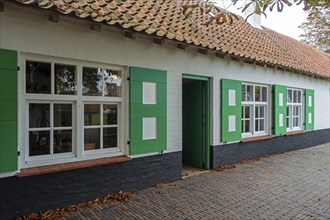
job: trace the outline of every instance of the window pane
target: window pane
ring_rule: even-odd
[[[98,128],[94,128],[92,129],[84,129],[84,150],[87,150],[100,149],[100,129]]]
[[[54,153],[59,153],[72,152],[72,130],[55,130],[54,133]]]
[[[298,127],[298,118],[296,117],[294,118],[293,119],[293,127]]]
[[[51,64],[49,63],[36,62],[30,61],[26,61],[26,91],[27,93],[31,93],[50,94],[51,92]]]
[[[290,88],[287,92],[287,102],[290,103],[292,102],[292,91]]]
[[[257,106],[255,106],[255,117],[258,118],[259,118],[259,107]]]
[[[250,118],[250,106],[245,106],[245,118]]]
[[[85,126],[92,125],[100,125],[100,105],[98,104],[85,104],[84,107],[84,124]]]
[[[54,127],[71,127],[72,125],[72,104],[54,104]]]
[[[260,118],[264,118],[265,116],[264,111],[265,113],[265,107],[264,106],[260,106]]]
[[[113,127],[115,128],[104,128],[103,131],[103,148],[110,148],[117,147],[117,135],[118,137],[117,127]]]
[[[33,156],[50,154],[50,131],[30,131],[29,134],[29,156]]]
[[[250,132],[250,120],[246,120],[248,121],[245,121],[245,132],[247,132],[245,133]]]
[[[286,120],[287,124],[287,128],[290,128],[289,119],[289,118],[288,116]]]
[[[291,116],[290,115],[290,109],[288,105],[286,108],[287,117]]]
[[[267,102],[267,87],[262,87],[262,100],[263,102]]]
[[[253,86],[247,85],[247,101],[253,101]]]
[[[293,93],[293,103],[297,103],[298,101],[298,94],[296,90],[294,90]]]
[[[260,121],[260,131],[264,131],[265,129],[265,121],[266,120],[262,119]]]
[[[106,125],[116,125],[117,123],[118,112],[117,107],[116,105],[103,105],[103,124]]]
[[[102,94],[102,69],[100,68],[95,68],[83,67],[83,87],[82,89],[83,95],[96,96],[101,96]]]
[[[121,95],[121,90],[122,76],[120,71],[110,70],[105,70],[104,73],[104,95],[107,96],[120,97]]]
[[[301,103],[301,91],[298,91],[298,103]]]
[[[299,116],[300,114],[299,115],[300,109],[300,107],[298,106],[294,106],[294,116]]]
[[[245,129],[244,125],[245,123],[245,120],[242,120],[241,127],[242,125],[241,130],[242,128],[242,133],[245,133],[244,127]]]
[[[76,82],[76,67],[71,65],[59,64],[55,64],[55,90],[54,94],[74,95],[76,94],[77,87]]]
[[[259,131],[259,120],[255,120],[255,131]]]
[[[260,101],[260,86],[255,86],[255,101]]]
[[[50,105],[48,104],[42,104],[30,103],[29,106],[29,127],[32,128],[50,127]]]
[[[247,88],[246,85],[242,85],[242,101],[246,101],[247,92]]]
[[[246,118],[245,117],[245,106],[242,106],[242,119]]]

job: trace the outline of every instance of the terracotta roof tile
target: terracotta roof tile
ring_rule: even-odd
[[[182,5],[187,3],[191,4],[200,2],[189,0],[79,0],[16,0],[24,4],[33,4],[46,9],[54,8],[64,14],[68,14],[72,13],[81,18],[85,18],[89,17],[97,22],[103,22],[109,25],[113,25],[117,24],[123,28],[130,29],[151,35],[168,38],[169,39],[211,49],[221,53],[227,53],[236,57],[240,57],[250,62],[256,61],[260,63],[277,66],[283,69],[287,68],[289,71],[312,75],[322,78],[330,79],[330,55],[319,51],[303,43],[266,28],[261,29],[257,29],[248,24],[244,19],[239,17],[232,25],[227,24],[219,25],[213,22],[208,25],[204,24],[210,19],[210,15],[202,15],[196,10],[186,19],[182,12]]]

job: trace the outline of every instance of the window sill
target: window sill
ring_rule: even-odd
[[[249,138],[245,138],[241,139],[241,143],[246,143],[259,141],[264,140],[270,139],[274,136],[270,135],[266,135],[268,136],[262,136]]]
[[[51,173],[65,171],[77,169],[97,166],[115,163],[125,162],[131,160],[131,158],[127,156],[117,156],[119,157],[115,157],[96,159],[77,162],[68,163],[60,164],[43,166],[31,168],[27,168],[21,169],[21,171],[16,175],[19,177],[23,177],[32,176]]]
[[[305,133],[305,131],[301,130],[300,131],[296,131],[288,132],[284,135],[287,136],[296,135]]]

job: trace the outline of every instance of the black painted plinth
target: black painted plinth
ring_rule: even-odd
[[[27,177],[9,177],[0,179],[0,219],[16,219],[14,218],[28,213],[55,208],[59,208],[87,201],[113,193],[120,191],[135,191],[151,187],[158,183],[164,183],[180,179],[182,174],[182,156],[181,152],[174,152],[165,154],[131,159],[131,161],[87,168],[35,176]]]
[[[227,164],[231,164],[238,163],[244,160],[261,157],[267,155],[283,152],[297,150],[314,146],[325,143],[330,142],[330,129],[324,129],[322,130],[317,130],[289,136],[280,136],[274,137],[270,139],[247,143],[236,143],[224,145],[215,146],[211,146],[211,165],[215,168]]]

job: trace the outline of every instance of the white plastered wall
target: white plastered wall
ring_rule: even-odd
[[[191,51],[184,51],[176,48],[174,44],[166,42],[164,46],[153,44],[151,38],[138,35],[136,41],[124,37],[123,31],[117,28],[102,26],[102,32],[96,32],[89,29],[90,22],[82,19],[74,19],[68,16],[60,16],[59,23],[51,23],[48,19],[49,12],[6,2],[4,12],[0,13],[0,47],[15,50],[19,52],[45,55],[50,56],[126,66],[135,66],[167,70],[168,76],[168,86],[167,90],[168,104],[168,123],[167,134],[168,152],[182,150],[182,118],[181,114],[182,100],[182,74],[191,74],[210,77],[212,82],[211,86],[213,97],[211,98],[213,107],[211,115],[212,127],[211,145],[220,145],[220,79],[224,78],[268,84],[281,84],[290,87],[315,89],[315,129],[324,129],[330,127],[329,122],[329,82],[290,73],[248,64],[218,58],[213,55],[204,55]]]

